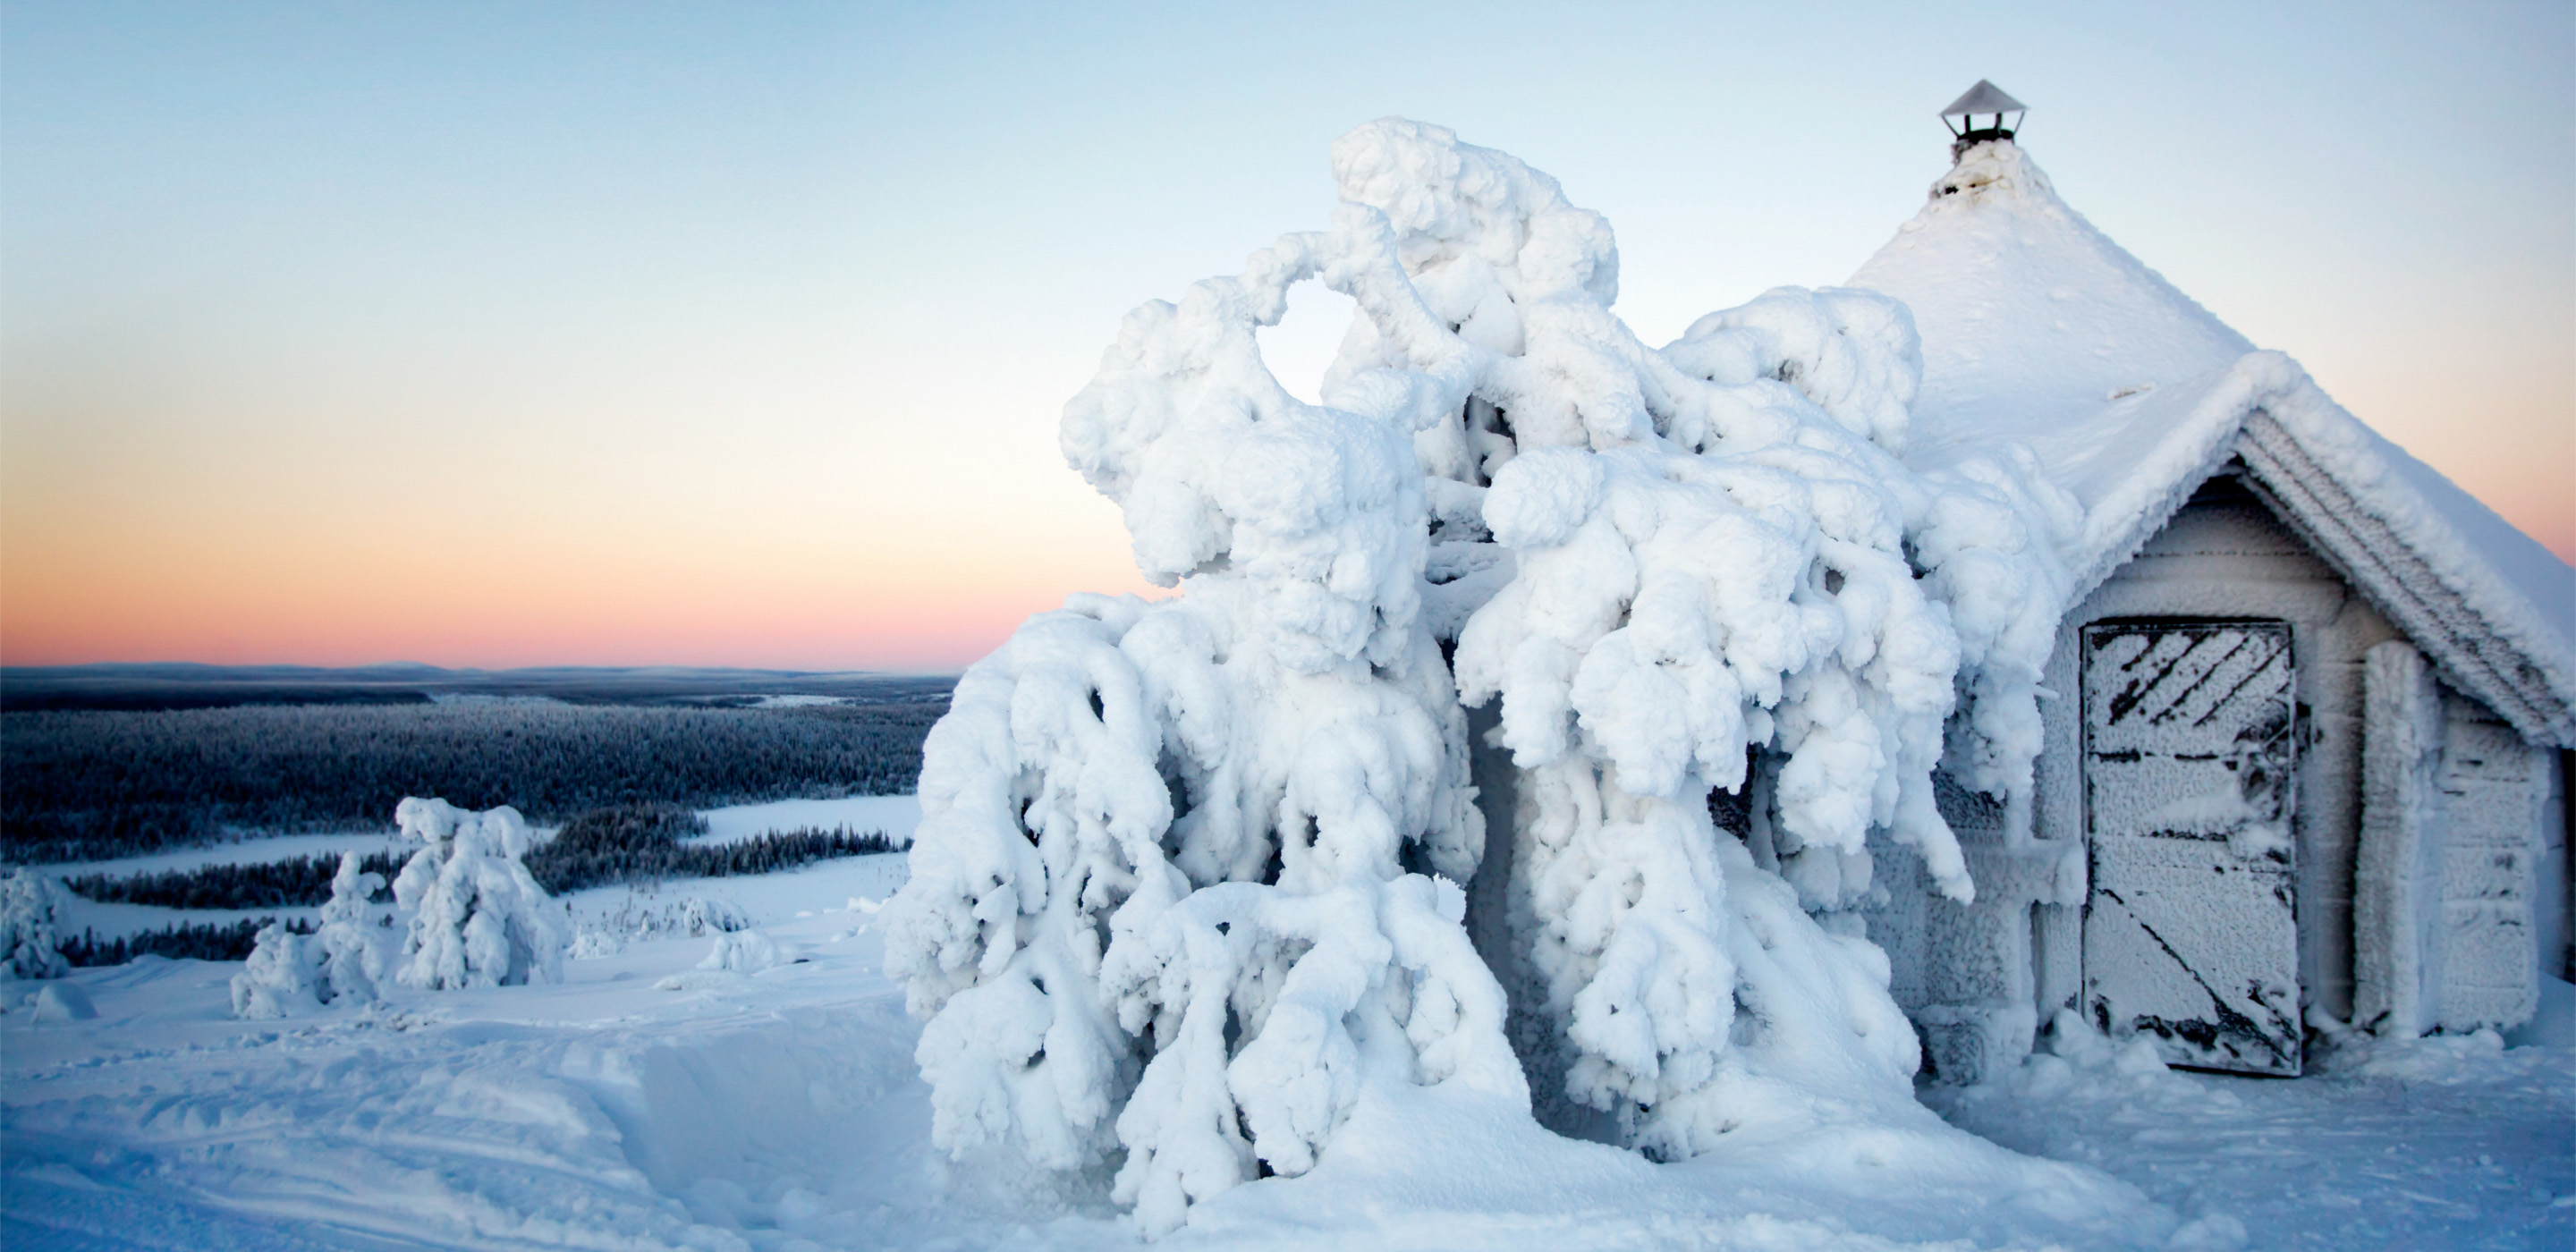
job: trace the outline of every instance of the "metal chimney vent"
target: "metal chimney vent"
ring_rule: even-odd
[[[2027,110],[2026,106],[1988,81],[1982,79],[1941,112],[1941,117],[1954,136],[1952,151],[1954,163],[1969,148],[1982,142],[2012,139]],[[1977,125],[1978,115],[1991,115],[1991,123],[1981,127]],[[1960,125],[1950,125],[1952,116],[1962,119]],[[2005,124],[2006,113],[2013,114],[2010,127]]]

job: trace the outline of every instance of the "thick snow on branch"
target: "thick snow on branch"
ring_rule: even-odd
[[[1114,1192],[1152,1233],[1259,1170],[1300,1174],[1383,1075],[1528,1105],[1521,1063],[1658,1156],[1691,1155],[1748,1121],[1910,1105],[1915,1046],[1877,949],[1812,921],[1868,891],[1871,828],[1916,846],[1947,893],[1974,891],[1931,793],[1936,762],[1998,795],[2028,788],[2037,683],[2066,585],[2055,545],[2075,514],[2006,449],[1921,476],[1900,460],[1920,356],[1905,307],[1868,291],[1778,289],[1652,350],[1611,313],[1619,263],[1608,224],[1523,163],[1420,123],[1386,120],[1337,141],[1333,230],[1284,237],[1232,276],[1136,309],[1061,426],[1067,460],[1122,508],[1141,570],[1182,595],[1162,602],[1077,596],[969,671],[927,746],[912,881],[888,910],[888,965],[927,1022],[917,1057],[934,1088],[935,1136],[953,1151],[1006,1142],[1047,1168],[1084,1169],[1125,1151]],[[1475,953],[1460,922],[1487,838],[1469,786],[1465,707],[1496,700],[1515,788],[1506,953]],[[1317,407],[1288,396],[1262,362],[1254,332],[1282,316],[1289,286],[1315,278],[1359,306]],[[1761,841],[1713,825],[1710,792],[1751,786]],[[1504,1041],[1505,982],[1542,1039],[1517,1059]]]
[[[1939,479],[1913,474],[1900,460],[1920,349],[1903,305],[1862,290],[1781,290],[1702,320],[1661,352],[1646,348],[1608,309],[1616,254],[1597,218],[1566,205],[1553,181],[1432,127],[1383,122],[1345,137],[1337,153],[1345,194],[1384,209],[1431,319],[1373,317],[1345,340],[1344,371],[1471,357],[1469,396],[1419,441],[1435,474],[1432,580],[1455,571],[1510,571],[1447,601],[1465,612],[1455,662],[1464,701],[1502,700],[1498,740],[1521,769],[1509,928],[1561,1055],[1535,1058],[1541,1078],[1562,1071],[1567,1097],[1613,1115],[1629,1140],[1667,1157],[1695,1153],[1754,1114],[1746,1087],[1810,1068],[1819,1055],[1842,1055],[1878,1099],[1899,1100],[1916,1060],[1911,1033],[1884,994],[1884,959],[1778,905],[1779,884],[1709,819],[1709,791],[1752,783],[1766,852],[1812,910],[1848,906],[1870,888],[1869,829],[1915,846],[1946,894],[1973,895],[1958,844],[1933,804],[1931,780],[1960,691],[1971,701],[1957,748],[1969,782],[2000,793],[2026,789],[2037,740],[2036,685],[2067,585],[2054,544],[2074,515],[2069,501],[2035,496],[2004,464],[1975,460]],[[1390,169],[1455,179],[1430,189],[1351,172]]]
[[[1187,594],[1161,603],[1084,596],[1034,621],[964,677],[926,748],[912,880],[887,910],[889,966],[929,1020],[918,1056],[934,1087],[935,1135],[954,1151],[1000,1139],[1050,1168],[1083,1168],[1125,1149],[1114,1191],[1151,1233],[1177,1226],[1190,1204],[1258,1175],[1302,1173],[1376,1071],[1526,1104],[1526,1088],[1503,1036],[1503,996],[1459,924],[1484,833],[1468,789],[1464,719],[1439,648],[1420,615],[1426,516],[1411,437],[1424,416],[1456,402],[1398,375],[1326,408],[1289,397],[1261,362],[1254,332],[1280,318],[1288,285],[1318,272],[1410,297],[1368,214],[1335,235],[1293,236],[1253,258],[1243,277],[1198,283],[1177,306],[1156,301],[1131,314],[1094,383],[1066,409],[1067,458],[1124,508],[1141,569]]]

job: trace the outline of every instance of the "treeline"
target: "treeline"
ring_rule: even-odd
[[[12,712],[0,716],[0,859],[24,863],[107,859],[214,840],[233,828],[280,833],[386,827],[396,803],[406,795],[437,796],[473,809],[512,804],[534,821],[551,824],[592,809],[661,801],[699,808],[791,798],[904,793],[916,786],[923,737],[947,706],[939,701],[754,709],[568,705],[548,703],[449,703],[420,706],[245,707],[159,712]]]
[[[552,895],[604,884],[650,882],[668,879],[762,874],[795,868],[820,860],[898,850],[883,832],[854,833],[845,828],[777,832],[724,844],[684,844],[681,838],[705,831],[704,819],[675,805],[634,805],[585,813],[566,824],[553,840],[531,851],[524,861],[532,876]]]
[[[154,955],[176,960],[239,961],[246,959],[254,947],[258,931],[275,919],[247,919],[231,923],[205,924],[183,923],[102,942],[89,930],[62,944],[60,950],[69,964],[78,967],[119,965],[141,956]],[[290,932],[312,934],[314,923],[291,919],[283,924]]]
[[[811,828],[772,833],[726,844],[683,844],[682,838],[706,831],[705,819],[673,804],[616,806],[577,815],[550,841],[531,850],[524,861],[532,876],[552,895],[604,884],[764,874],[840,857],[897,851],[896,845],[882,832]],[[264,863],[216,865],[115,877],[95,873],[64,878],[64,887],[92,901],[207,910],[314,907],[328,901],[341,858],[326,853]],[[361,870],[382,875],[389,884],[415,849],[363,856]],[[173,937],[148,950],[174,956],[195,940]]]
[[[98,874],[65,877],[62,882],[67,889],[94,902],[139,904],[179,909],[234,909],[317,906],[327,901],[342,858],[335,853],[252,864],[229,864],[115,877]],[[381,850],[362,857],[362,871],[382,874],[389,883],[405,858]]]

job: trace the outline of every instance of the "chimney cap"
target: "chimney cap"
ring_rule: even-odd
[[[1971,148],[1986,142],[2013,141],[2027,107],[1985,79],[1980,80],[1939,115],[1953,135],[1952,155],[1954,164]],[[1989,120],[1981,127],[1978,115],[1985,115]],[[1959,125],[1950,124],[1953,116],[1962,119]],[[2013,114],[2007,126],[2006,113]]]
[[[1974,114],[1995,114],[2026,111],[2026,106],[1987,80],[1980,79],[1974,86],[1941,111],[1940,115],[1944,118]]]

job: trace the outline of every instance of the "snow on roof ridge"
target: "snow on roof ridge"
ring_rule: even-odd
[[[2260,496],[2439,665],[2447,681],[2482,700],[2534,741],[2576,745],[2576,571],[2433,470],[2375,432],[2331,399],[2295,361],[2278,351],[2255,351],[2198,379],[2104,409],[2083,423],[2077,443],[2121,451],[2110,468],[2070,483],[2087,507],[2084,527],[2068,557],[2079,601],[2163,527],[2206,479],[2241,457]]]
[[[2576,570],[2465,491],[2358,420],[2300,371],[2288,390],[2266,397],[2246,417],[2239,452],[2279,511],[2437,662],[2445,679],[2485,702],[2531,740],[2576,748]]]
[[[2109,420],[2084,423],[2084,434],[2113,436],[2083,440],[2109,457],[2110,463],[2070,484],[2087,508],[2076,552],[2068,554],[2079,600],[2130,558],[2185,504],[2198,486],[2232,458],[2243,419],[2262,399],[2304,376],[2295,363],[2279,352],[2256,350],[2211,373],[2159,391],[2140,393],[2135,404],[2110,406],[2101,416],[2119,415],[2116,427]],[[2154,441],[2146,446],[2116,436],[2140,433]]]

